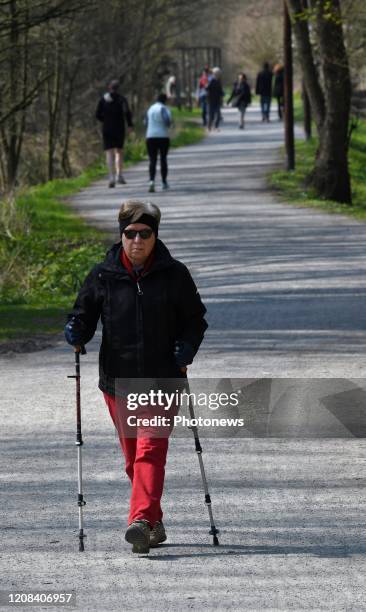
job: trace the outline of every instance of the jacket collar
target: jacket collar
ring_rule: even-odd
[[[115,243],[107,253],[104,261],[101,265],[104,270],[121,274],[122,276],[129,277],[128,271],[124,267],[121,262],[122,240],[117,243]],[[155,246],[155,251],[154,260],[151,267],[146,274],[147,275],[154,273],[156,271],[169,267],[174,264],[174,260],[168,249],[160,239],[157,239]]]

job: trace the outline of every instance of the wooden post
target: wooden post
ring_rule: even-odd
[[[285,138],[285,143],[287,162],[287,170],[294,170],[295,168],[294,124],[293,103],[293,76],[292,53],[292,42],[291,23],[286,1],[284,0],[283,4],[284,10],[284,60],[285,68],[284,91]]]

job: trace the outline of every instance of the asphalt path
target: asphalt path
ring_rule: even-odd
[[[203,445],[216,522],[220,530],[220,548],[211,546],[197,460],[190,437],[171,439],[163,504],[169,541],[146,557],[133,556],[123,538],[127,518],[129,490],[116,437],[97,386],[98,332],[82,362],[83,453],[86,539],[84,553],[78,553],[76,490],[76,452],[74,444],[74,382],[65,378],[73,372],[73,354],[61,340],[56,347],[31,354],[1,356],[0,361],[2,423],[1,442],[1,547],[0,590],[76,592],[79,610],[365,610],[365,472],[366,452],[364,439],[356,439],[338,422],[337,435],[326,439],[246,438],[205,439]],[[340,390],[340,385],[363,384],[365,329],[365,225],[346,218],[282,204],[266,187],[266,173],[280,160],[278,149],[283,139],[282,125],[275,120],[263,126],[256,106],[249,110],[246,130],[238,131],[236,111],[225,110],[223,128],[196,145],[170,152],[170,191],[147,194],[148,179],[146,161],[125,171],[128,184],[108,191],[105,179],[76,195],[72,204],[91,222],[115,233],[118,207],[125,198],[144,198],[155,202],[162,208],[161,236],[175,257],[185,262],[192,271],[208,310],[209,330],[191,372],[192,378],[303,378],[302,399],[305,404],[313,383],[306,378],[328,378],[329,392]],[[44,605],[33,609],[54,609]]]

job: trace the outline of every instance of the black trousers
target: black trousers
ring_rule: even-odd
[[[220,103],[209,103],[209,121],[208,126],[211,130],[213,123],[215,124],[215,128],[219,128],[221,117]]]
[[[162,181],[165,182],[167,178],[168,172],[167,156],[170,144],[170,138],[146,138],[146,144],[150,162],[149,165],[150,180],[153,181],[155,180],[156,168],[158,156],[160,152],[160,165]]]

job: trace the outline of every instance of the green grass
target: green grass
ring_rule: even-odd
[[[0,305],[0,312],[1,323],[0,334],[0,342],[16,339],[30,337],[36,335],[41,335],[55,333],[59,333],[63,328],[65,321],[65,309],[59,306],[47,307],[30,303],[32,304],[22,304]]]
[[[283,200],[295,205],[312,207],[332,213],[341,213],[362,220],[366,219],[366,120],[360,120],[352,135],[349,152],[349,167],[351,176],[352,192],[352,206],[329,200],[320,199],[313,190],[304,186],[304,179],[313,167],[318,140],[315,136],[310,141],[296,140],[296,171],[277,171],[272,173],[269,178],[270,186],[277,190]],[[303,114],[301,98],[300,94],[295,94],[294,107],[296,120],[303,120]],[[312,131],[315,135],[315,126]]]
[[[0,342],[22,337],[56,332],[62,329],[66,314],[72,305],[81,283],[94,263],[103,258],[109,239],[99,231],[90,227],[71,210],[66,201],[71,195],[88,186],[94,181],[107,175],[104,163],[99,162],[76,178],[55,180],[26,190],[18,194],[15,201],[7,200],[0,203],[0,313],[1,319]],[[204,131],[197,121],[197,111],[174,110],[174,127],[172,147],[195,143],[203,137]],[[143,138],[132,137],[125,148],[126,166],[146,158],[145,143]]]
[[[185,109],[179,110],[174,108],[172,111],[174,127],[173,128],[173,137],[170,146],[175,147],[185,146],[197,143],[204,137],[205,133],[203,128],[201,125],[201,112],[199,108],[194,108],[190,111]]]

